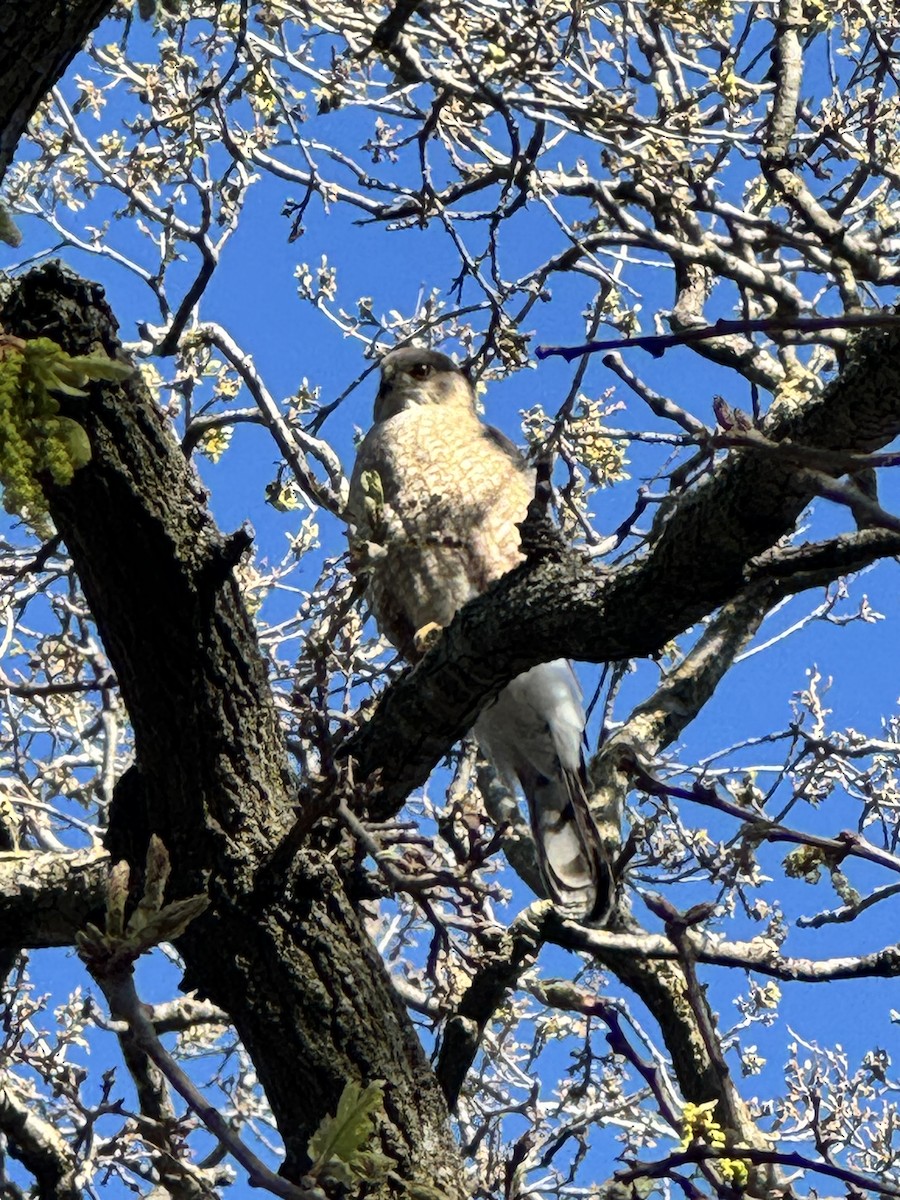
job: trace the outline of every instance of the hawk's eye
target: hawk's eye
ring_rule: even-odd
[[[423,380],[429,377],[432,372],[431,366],[425,363],[419,363],[414,365],[410,368],[409,373],[412,377],[419,380]]]

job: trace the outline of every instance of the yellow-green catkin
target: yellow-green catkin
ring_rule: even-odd
[[[0,333],[0,483],[5,511],[21,516],[41,534],[48,532],[47,506],[41,482],[42,475],[63,486],[71,482],[75,471],[89,461],[92,452],[86,432],[78,422],[60,414],[57,394],[84,396],[83,385],[92,379],[120,380],[131,374],[132,368],[100,354],[70,356],[50,338],[22,339]]]
[[[686,1103],[682,1113],[682,1136],[679,1145],[679,1150],[686,1150],[695,1142],[705,1143],[717,1153],[714,1165],[725,1180],[738,1190],[744,1189],[749,1180],[749,1171],[747,1161],[739,1157],[726,1156],[722,1153],[728,1145],[727,1133],[715,1118],[716,1100],[703,1103]]]

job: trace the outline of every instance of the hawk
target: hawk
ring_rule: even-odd
[[[515,446],[501,433],[478,419],[472,384],[449,357],[423,348],[402,348],[383,358],[373,425],[360,446],[351,482],[349,506],[352,554],[366,578],[368,598],[381,631],[410,662],[420,658],[431,631],[449,624],[459,608],[523,560],[519,530],[534,490],[534,476]],[[541,876],[547,893],[566,915],[578,920],[603,920],[614,901],[614,880],[586,800],[583,740],[585,721],[580,688],[571,665],[565,659],[541,664],[515,678],[480,714],[473,731],[480,746],[509,786],[518,781],[528,805]]]

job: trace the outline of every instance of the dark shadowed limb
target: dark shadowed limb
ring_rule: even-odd
[[[35,0],[26,7],[11,0],[5,0],[0,6],[0,44],[3,48],[0,70],[0,181],[9,166],[19,140],[39,103],[62,75],[92,30],[113,6],[109,0]]]
[[[535,355],[540,361],[557,355],[569,363],[584,355],[634,348],[644,349],[654,357],[661,357],[667,350],[677,346],[701,343],[736,334],[764,333],[783,335],[781,341],[815,341],[816,334],[838,329],[889,328],[900,324],[900,314],[879,310],[877,311],[852,313],[837,317],[799,318],[720,319],[711,325],[688,328],[667,334],[646,335],[593,341],[572,347],[542,346],[535,347]]]
[[[172,859],[171,895],[208,894],[210,906],[179,941],[188,984],[228,1012],[259,1073],[287,1146],[286,1177],[302,1177],[309,1138],[324,1116],[334,1112],[346,1082],[387,1080],[381,1145],[401,1178],[463,1196],[460,1167],[442,1095],[407,1015],[347,896],[331,856],[306,846],[280,857],[276,850],[292,826],[296,799],[266,671],[228,559],[227,544],[206,511],[204,493],[161,416],[137,378],[121,387],[96,387],[70,411],[87,431],[94,454],[69,487],[52,490],[51,514],[68,547],[120,685],[135,732],[136,764],[117,786],[109,824],[113,853],[141,868],[150,831],[161,833]],[[73,354],[101,348],[116,356],[115,324],[100,290],[51,264],[20,279],[5,306],[2,322],[20,336],[48,335]]]

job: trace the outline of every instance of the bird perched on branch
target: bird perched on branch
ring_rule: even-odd
[[[523,521],[534,490],[534,474],[510,440],[478,418],[472,385],[450,358],[437,352],[412,347],[395,350],[383,359],[372,427],[359,448],[350,490],[351,544],[355,560],[366,577],[368,596],[381,631],[411,662],[420,657],[436,630],[449,624],[458,609],[523,560],[517,524]],[[579,685],[569,662],[558,660],[538,665],[513,680],[480,714],[474,732],[479,744],[509,785],[517,780],[527,800],[541,875],[547,894],[567,916],[580,920],[603,921],[615,900],[615,883],[587,802],[582,744],[585,718]]]

